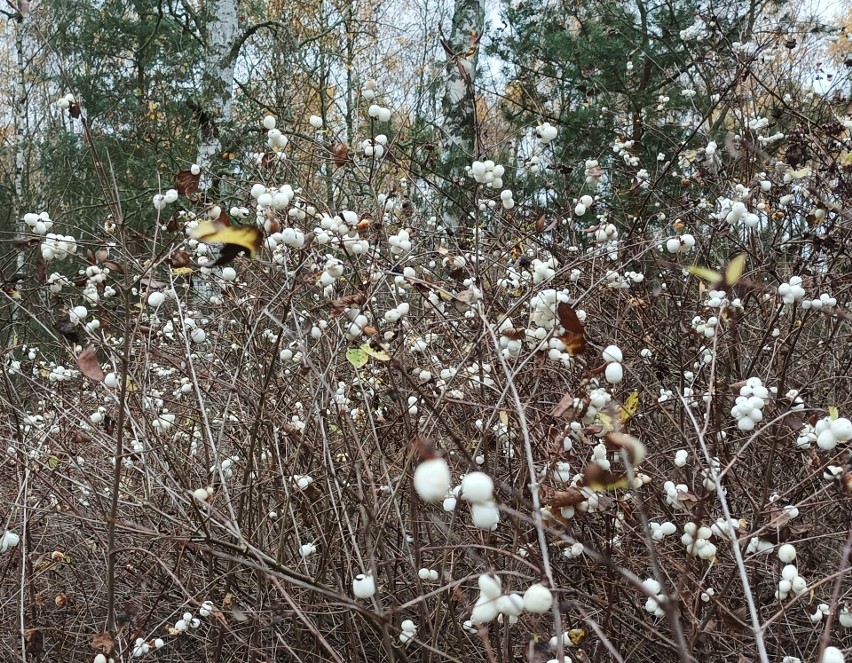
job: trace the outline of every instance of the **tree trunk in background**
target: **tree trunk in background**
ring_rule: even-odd
[[[464,191],[464,167],[478,156],[475,83],[478,54],[478,41],[483,31],[485,19],[484,0],[456,0],[455,4],[449,41],[443,43],[448,59],[446,67],[446,82],[443,101],[444,129],[444,162],[448,169],[447,195],[453,202],[445,206],[444,223],[450,227],[457,226],[461,215],[468,211],[464,199],[458,199],[459,185]]]
[[[25,27],[24,23],[28,12],[28,2],[19,6],[17,14],[13,17],[14,27],[16,58],[16,76],[14,84],[13,123],[15,152],[12,211],[12,218],[18,232],[24,233],[28,228],[23,222],[25,190],[25,165],[26,161],[24,141],[25,127],[27,116],[27,97],[25,79],[26,62],[24,52],[24,37]],[[17,262],[18,272],[22,269],[25,258],[24,252],[19,252]]]
[[[238,30],[238,0],[208,0],[205,4],[206,21],[205,36],[206,52],[202,85],[198,152],[196,162],[207,173],[222,148],[219,132],[220,126],[229,122],[232,116],[234,74],[236,57],[234,51]],[[205,180],[210,184],[209,174],[205,174]]]

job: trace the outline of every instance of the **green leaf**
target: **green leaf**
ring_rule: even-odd
[[[60,459],[56,456],[53,455],[49,457],[48,462],[48,466],[51,470],[55,470],[60,464]]]
[[[836,420],[839,416],[839,412],[836,406],[829,406],[828,409],[829,416],[831,420]]]
[[[346,353],[346,360],[357,369],[363,367],[369,361],[369,355],[363,349],[355,348],[350,348]]]

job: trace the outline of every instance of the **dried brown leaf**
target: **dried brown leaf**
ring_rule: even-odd
[[[566,393],[560,400],[551,410],[549,414],[553,417],[564,417],[571,418],[575,411],[574,404],[575,399],[570,393]]]
[[[116,262],[112,260],[104,260],[102,265],[110,270],[120,274],[124,274],[124,269]]]
[[[190,255],[184,251],[175,251],[165,262],[175,269],[185,267],[189,265],[191,260]]]
[[[565,332],[560,338],[569,353],[573,356],[584,352],[586,348],[585,332],[584,327],[576,313],[573,307],[564,302],[560,302],[557,306],[557,316]]]
[[[25,629],[24,634],[26,653],[38,660],[43,654],[43,634],[41,630],[37,628],[31,628],[29,629]]]
[[[40,285],[44,285],[46,282],[46,261],[44,257],[40,251],[36,253],[36,277],[37,281]]]
[[[564,491],[560,491],[554,492],[551,500],[550,501],[550,505],[557,508],[561,508],[569,506],[576,506],[586,499],[582,492],[576,488],[571,487]]]
[[[332,315],[336,316],[342,313],[346,309],[355,306],[360,306],[364,304],[367,298],[361,293],[356,293],[354,294],[345,296],[332,301],[330,305],[332,309]]]
[[[179,194],[187,197],[199,190],[200,174],[195,175],[189,170],[182,170],[177,175],[175,187]]]
[[[30,248],[39,244],[41,240],[37,237],[18,237],[11,240],[10,242],[15,249],[19,251],[24,251]]]
[[[349,153],[350,149],[347,144],[342,142],[334,145],[329,149],[332,155],[336,167],[343,167],[349,160]]]
[[[105,379],[105,374],[98,361],[93,346],[89,346],[80,353],[77,359],[78,366],[82,374],[94,382],[101,382]]]
[[[113,653],[115,646],[115,642],[113,637],[110,633],[105,631],[97,635],[92,638],[91,645],[94,649],[107,656],[111,655]]]

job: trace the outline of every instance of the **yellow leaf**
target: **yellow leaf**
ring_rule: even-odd
[[[192,231],[191,236],[206,243],[219,243],[227,246],[238,247],[246,250],[253,259],[261,244],[263,236],[258,228],[249,226],[236,227],[228,226],[215,221],[203,221]],[[228,261],[220,258],[214,265],[221,265]]]
[[[792,179],[800,179],[809,176],[811,173],[811,166],[805,166],[802,168],[797,170],[790,168],[788,171],[788,173]]]
[[[731,260],[726,269],[724,278],[722,274],[714,270],[696,265],[692,265],[686,268],[690,273],[711,283],[716,284],[720,284],[723,282],[729,285],[735,284],[742,275],[744,270],[747,254],[743,253]]]
[[[585,630],[581,628],[576,628],[568,631],[569,637],[573,646],[578,646],[586,636]]]
[[[599,412],[597,416],[599,421],[603,428],[603,432],[612,432],[615,428],[614,423],[612,417],[608,414],[603,412]]]
[[[625,421],[635,414],[639,406],[639,395],[638,391],[633,391],[625,401],[620,411],[620,418],[623,423]]]
[[[508,421],[509,421],[507,412],[505,410],[501,410],[499,414],[499,419],[501,423],[504,427],[508,427]]]
[[[191,274],[195,271],[189,267],[180,267],[176,268],[172,272],[174,276],[183,276]]]
[[[829,416],[831,420],[836,420],[839,416],[839,412],[837,407],[835,406],[829,406],[828,408]]]
[[[369,361],[369,355],[362,349],[356,348],[352,348],[346,351],[346,360],[357,369],[363,367]]]
[[[372,357],[380,361],[390,361],[390,356],[385,350],[381,349],[378,350],[374,348],[369,343],[365,343],[360,346],[360,351],[371,357]]]
[[[722,274],[713,270],[695,265],[691,265],[686,269],[692,274],[710,282],[719,282],[723,280]]]
[[[730,261],[725,274],[725,282],[729,285],[733,285],[739,281],[743,273],[747,257],[747,253],[741,253]]]

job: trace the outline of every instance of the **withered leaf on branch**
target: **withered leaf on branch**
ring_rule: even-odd
[[[550,505],[557,508],[563,508],[569,506],[576,506],[586,499],[582,492],[579,489],[571,487],[564,491],[558,491],[554,492],[550,501]]]
[[[526,336],[526,330],[522,329],[512,328],[507,328],[500,331],[501,336],[503,336],[511,340],[523,340]]]
[[[364,304],[367,298],[361,293],[356,293],[354,294],[345,296],[332,301],[330,305],[332,309],[332,315],[335,316],[339,315],[346,309],[355,306],[359,306]]]
[[[94,649],[107,656],[113,653],[115,646],[115,642],[113,637],[110,633],[105,631],[97,635],[92,638],[91,645]]]
[[[41,630],[36,628],[25,629],[24,634],[26,653],[37,659],[41,657],[43,653],[43,634]]]
[[[342,142],[334,145],[329,149],[332,155],[336,167],[343,167],[349,160],[349,153],[350,149],[347,144]]]
[[[560,302],[557,306],[557,316],[561,325],[565,329],[565,333],[559,337],[569,353],[573,356],[584,352],[586,348],[585,330],[575,310],[571,306],[564,302]]]
[[[116,262],[112,260],[104,260],[102,263],[103,267],[105,267],[117,273],[122,274],[124,273],[124,269]]]
[[[187,197],[199,190],[200,172],[196,176],[189,170],[182,170],[177,175],[175,188],[179,194]]]
[[[9,241],[15,250],[24,251],[39,244],[41,240],[37,237],[17,237]]]
[[[36,253],[36,279],[40,285],[45,285],[47,277],[46,274],[46,261],[42,253],[40,251]]]
[[[82,374],[94,382],[101,382],[105,379],[105,374],[98,361],[95,352],[94,347],[90,345],[81,352],[77,359],[78,366]]]
[[[189,265],[191,261],[190,255],[184,251],[175,251],[165,262],[175,269],[185,267]]]
[[[623,450],[627,453],[630,463],[635,466],[642,462],[646,455],[646,450],[644,445],[635,437],[621,432],[611,431],[605,435],[605,441],[609,447],[619,450]]]
[[[76,325],[69,320],[67,316],[57,319],[54,324],[59,333],[68,340],[74,343],[79,343],[79,337]]]
[[[573,415],[575,410],[574,405],[575,399],[570,393],[566,393],[560,400],[551,410],[549,414],[553,417],[562,417],[564,416],[569,418]]]
[[[590,461],[585,468],[582,477],[583,486],[590,488],[596,492],[615,490],[621,488],[627,488],[629,484],[628,476],[624,473],[615,473],[604,469],[596,463]]]

